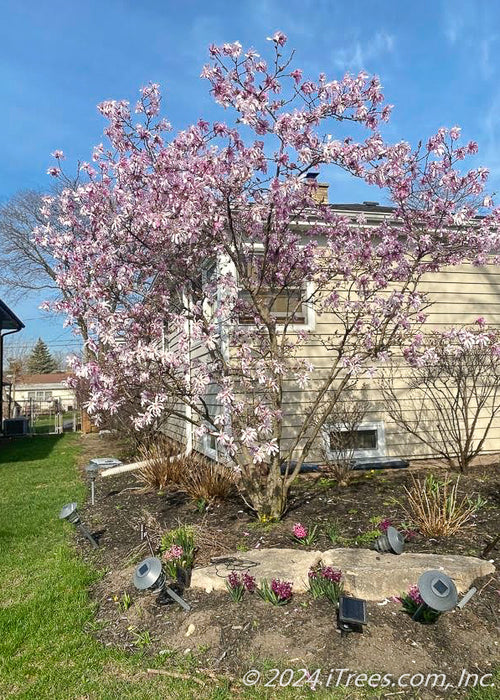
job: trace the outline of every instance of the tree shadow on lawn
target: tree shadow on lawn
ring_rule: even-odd
[[[50,456],[50,455],[63,435],[59,434],[57,435],[48,435],[26,436],[11,438],[6,437],[0,438],[0,466],[17,462],[33,462],[43,460]]]

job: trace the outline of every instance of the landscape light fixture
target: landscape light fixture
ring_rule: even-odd
[[[403,552],[405,540],[404,537],[396,528],[389,526],[385,533],[381,534],[375,541],[374,546],[375,550],[379,552],[391,552],[398,555]]]
[[[122,461],[113,457],[108,458],[93,458],[85,468],[91,479],[91,504],[95,505],[95,481],[99,471],[105,469],[120,466],[122,465]]]
[[[457,608],[462,609],[471,599],[475,594],[477,592],[477,588],[472,586],[469,590],[463,597],[457,605]]]
[[[79,514],[77,510],[77,502],[73,502],[63,506],[59,514],[59,519],[65,520],[78,528],[85,538],[91,543],[94,548],[99,547],[98,543],[81,522]]]
[[[366,601],[362,599],[354,598],[346,596],[339,597],[338,620],[338,625],[341,632],[341,636],[345,636],[351,632],[363,632],[363,626],[367,624],[366,609]]]
[[[423,601],[412,617],[413,620],[418,620],[423,610],[428,608],[437,613],[440,613],[452,610],[457,604],[458,600],[458,596],[456,587],[452,579],[442,572],[437,570],[431,570],[423,573],[419,578],[417,583],[420,595]]]
[[[164,598],[165,594],[171,599],[181,605],[185,610],[189,611],[191,607],[187,602],[167,585],[166,577],[163,568],[161,560],[156,557],[148,557],[139,563],[136,568],[133,577],[134,586],[139,590],[144,591],[148,590],[153,593],[159,593],[157,601],[164,604]]]

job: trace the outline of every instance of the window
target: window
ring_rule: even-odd
[[[219,449],[215,435],[211,434],[215,430],[212,424],[206,421],[206,426],[210,432],[203,435],[201,447],[201,451],[207,456],[217,461],[218,461]],[[216,397],[216,388],[212,386],[211,389],[206,397],[206,401],[209,415],[212,421],[220,410]]]
[[[307,312],[306,305],[302,302],[306,291],[301,287],[291,287],[283,290],[278,293],[272,290],[266,290],[259,293],[259,297],[265,302],[271,305],[271,316],[280,321],[303,325],[307,322]],[[244,311],[239,314],[239,323],[247,325],[254,323],[254,317],[249,307],[248,311]],[[249,293],[245,291],[239,291],[239,298],[251,306],[251,302]]]
[[[209,298],[204,298],[203,304],[203,308],[205,316],[209,321],[212,318],[216,310],[217,302],[216,300],[217,294],[215,294],[214,286],[217,280],[217,263],[212,261],[202,269],[202,283],[204,291]]]
[[[377,449],[378,430],[374,428],[360,428],[354,431],[348,430],[341,430],[339,435],[334,436],[332,431],[330,431],[330,447],[333,452],[337,449],[372,450]]]
[[[358,461],[381,458],[385,456],[385,431],[384,424],[381,420],[380,422],[362,423],[356,430],[352,431],[346,429],[342,426],[334,425],[325,425],[323,431],[323,438],[327,449],[327,453],[333,458],[343,449],[352,450],[353,458]]]

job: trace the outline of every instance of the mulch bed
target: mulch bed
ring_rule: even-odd
[[[80,540],[81,552],[108,573],[94,586],[93,595],[99,604],[97,637],[105,643],[137,650],[137,634],[148,630],[151,638],[146,654],[169,653],[174,650],[199,656],[199,666],[238,677],[254,664],[253,660],[275,660],[277,667],[337,668],[393,674],[442,671],[456,681],[462,670],[485,674],[500,665],[499,627],[500,597],[500,575],[477,581],[478,592],[462,611],[445,614],[433,625],[415,624],[396,602],[368,603],[369,624],[362,635],[356,634],[340,639],[333,607],[325,601],[313,601],[307,594],[295,596],[289,605],[276,608],[248,594],[240,604],[231,603],[227,594],[187,589],[184,596],[193,608],[188,614],[175,605],[161,607],[155,604],[155,595],[139,594],[133,587],[131,578],[136,562],[150,554],[147,543],[140,539],[141,522],[147,525],[154,547],[160,534],[182,523],[195,525],[197,534],[196,565],[206,565],[213,556],[260,547],[301,547],[291,539],[291,528],[296,521],[310,527],[318,523],[320,534],[310,549],[325,550],[335,546],[321,530],[325,523],[334,521],[348,546],[368,546],[362,536],[374,529],[375,518],[389,518],[397,528],[407,520],[400,502],[404,500],[403,485],[410,485],[410,470],[360,472],[349,486],[342,488],[323,478],[301,476],[291,496],[289,510],[281,523],[261,527],[237,495],[200,513],[193,501],[182,493],[161,494],[140,490],[133,473],[101,479],[96,484],[96,504],[81,507],[82,518],[99,539],[101,547],[95,554]],[[498,464],[477,466],[460,479],[460,493],[479,496],[487,501],[474,518],[473,526],[451,537],[430,540],[418,534],[405,546],[405,551],[480,556],[494,536],[500,532],[500,470]],[[113,455],[113,448],[96,438],[87,442],[87,456]],[[133,602],[128,611],[120,611],[114,597],[119,597],[128,592]],[[500,545],[486,555],[500,568]]]

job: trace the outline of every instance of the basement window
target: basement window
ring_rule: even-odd
[[[385,436],[385,430],[383,421],[378,421],[374,422],[368,422],[360,424],[356,430],[347,430],[345,426],[332,424],[325,425],[323,429],[323,438],[326,449],[327,455],[332,459],[347,451],[352,450],[352,454],[353,458],[359,461],[367,459],[380,458],[385,457],[386,453]]]

